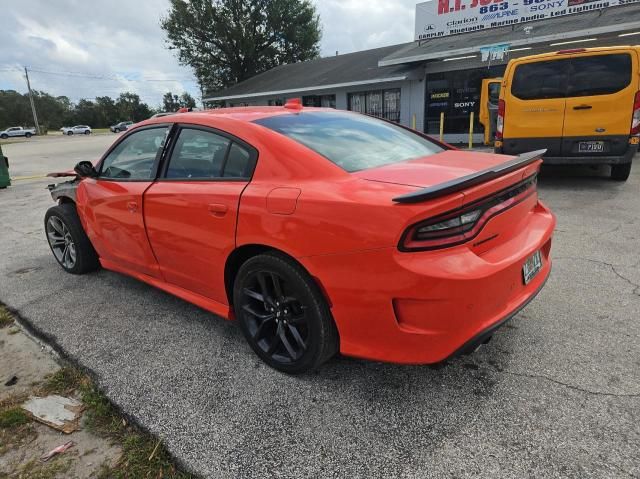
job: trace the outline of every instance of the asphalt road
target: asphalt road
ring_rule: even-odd
[[[479,352],[439,368],[399,366],[337,357],[315,374],[290,378],[263,365],[245,343],[237,326],[127,277],[104,271],[80,277],[63,273],[50,253],[43,232],[43,215],[52,204],[43,180],[21,181],[0,193],[0,298],[78,363],[94,372],[109,397],[144,427],[159,435],[180,462],[205,477],[386,477],[484,477],[489,478],[554,477],[592,478],[640,476],[640,185],[640,163],[626,184],[618,184],[591,170],[546,170],[540,181],[541,196],[559,216],[553,249],[554,269],[545,290]],[[13,169],[21,174],[71,167],[79,159],[94,159],[106,145],[101,137],[66,142],[7,146]]]

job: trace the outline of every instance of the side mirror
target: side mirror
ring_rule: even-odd
[[[74,168],[74,170],[77,175],[82,178],[88,178],[86,177],[94,178],[98,176],[98,173],[92,163],[88,161],[80,161]]]

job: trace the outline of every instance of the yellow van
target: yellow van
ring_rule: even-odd
[[[515,154],[538,149],[548,149],[544,159],[545,164],[571,164],[582,165],[611,164],[611,178],[624,182],[629,176],[633,157],[637,151],[640,137],[640,46],[625,46],[567,50],[515,59],[508,63],[501,89],[497,120],[495,149],[498,153]]]

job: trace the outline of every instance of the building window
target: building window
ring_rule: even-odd
[[[483,133],[483,128],[479,122],[480,99],[482,79],[487,78],[493,78],[503,76],[505,65],[493,66],[467,70],[435,73],[427,75],[426,84],[425,133],[438,136],[440,127],[440,114],[444,112],[444,134],[459,134],[468,133],[469,129],[470,113],[474,111],[474,133]],[[490,101],[497,101],[495,96],[500,90],[494,90]]]
[[[283,106],[284,104],[284,99],[280,98],[276,99],[272,99],[268,100],[268,106]]]
[[[336,95],[310,95],[308,96],[304,96],[302,99],[303,106],[309,107],[336,108]]]
[[[378,90],[354,93],[349,94],[349,110],[382,118],[396,122],[400,122],[400,89],[390,89],[388,90]]]

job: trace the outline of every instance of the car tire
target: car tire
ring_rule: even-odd
[[[327,303],[318,286],[308,273],[295,261],[284,255],[276,253],[266,253],[250,258],[240,268],[236,277],[233,293],[235,313],[242,331],[247,341],[256,354],[271,367],[287,374],[299,374],[315,369],[338,352],[338,333]]]
[[[627,164],[613,165],[611,167],[611,179],[618,181],[626,181],[630,174],[632,163],[625,163]]]
[[[99,266],[98,256],[83,228],[74,203],[64,203],[50,208],[45,215],[45,231],[50,248],[57,261],[66,272],[73,274],[83,274],[97,270]]]
[[[92,134],[91,133],[91,131],[90,130],[87,130],[83,133],[86,135]]]
[[[73,131],[68,131],[67,134],[68,136],[72,136],[73,135]]]
[[[1,136],[0,134],[0,138],[3,139],[7,139],[8,137],[8,135],[6,134],[2,134]]]
[[[25,137],[28,139],[31,138],[32,134],[30,133],[25,133]]]

